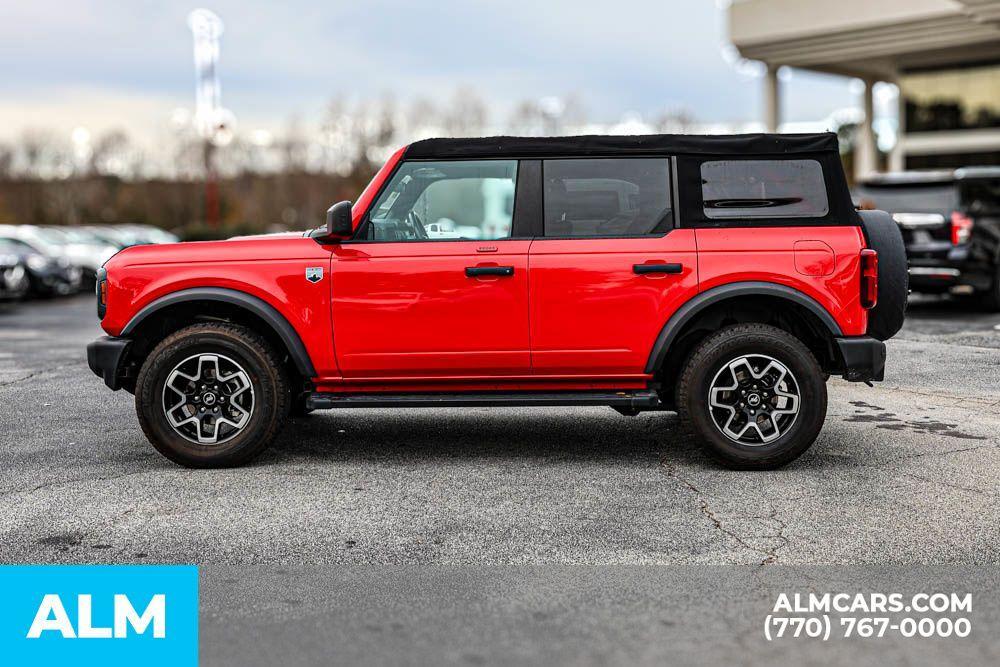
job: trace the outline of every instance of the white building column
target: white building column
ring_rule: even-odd
[[[873,88],[876,80],[868,79],[865,83],[863,103],[864,118],[861,125],[858,129],[858,135],[856,139],[854,162],[854,175],[856,180],[869,176],[877,171],[877,151],[876,140],[873,128],[874,112],[874,103]]]
[[[896,142],[889,155],[889,162],[888,167],[890,171],[903,171],[905,168],[905,151],[904,138],[906,131],[906,123],[905,100],[901,86],[897,83],[898,94],[897,107],[897,121]]]
[[[764,121],[767,132],[774,133],[778,131],[778,127],[780,123],[780,84],[778,76],[778,66],[768,63],[764,81],[763,99]]]

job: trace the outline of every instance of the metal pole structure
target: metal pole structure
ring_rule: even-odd
[[[189,14],[188,23],[194,37],[194,56],[196,75],[196,95],[195,126],[203,141],[203,155],[205,174],[205,201],[204,214],[206,223],[211,226],[217,226],[220,220],[218,178],[215,162],[216,137],[222,126],[224,114],[221,104],[221,92],[216,68],[219,56],[219,39],[223,31],[223,23],[217,15],[206,9],[196,9]]]

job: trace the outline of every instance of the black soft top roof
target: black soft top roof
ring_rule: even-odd
[[[628,136],[594,135],[559,137],[512,137],[506,136],[479,138],[438,138],[419,141],[408,146],[404,157],[418,159],[510,157],[644,155],[648,154],[736,155],[766,156],[826,152],[838,153],[838,139],[832,132],[809,134],[678,135],[636,135]]]

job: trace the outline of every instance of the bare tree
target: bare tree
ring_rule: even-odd
[[[474,90],[467,86],[463,86],[456,89],[444,118],[444,129],[449,136],[460,137],[479,135],[488,123],[488,112],[485,104]]]
[[[93,143],[90,161],[90,172],[100,174],[111,174],[120,176],[131,175],[130,167],[132,167],[131,142],[126,132],[120,129],[113,129],[104,133]]]
[[[13,174],[13,170],[15,151],[13,147],[8,144],[0,144],[0,180],[9,180]]]
[[[59,165],[60,159],[67,157],[67,151],[61,151],[58,146],[58,141],[52,131],[34,128],[29,128],[23,132],[20,143],[25,165],[25,170],[29,175],[38,176],[51,176],[55,174]]]

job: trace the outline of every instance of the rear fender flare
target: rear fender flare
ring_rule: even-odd
[[[663,327],[654,344],[644,372],[651,375],[659,368],[667,357],[672,343],[683,330],[700,312],[721,301],[736,297],[755,295],[778,297],[790,301],[807,309],[818,318],[834,337],[842,336],[842,330],[830,313],[814,299],[800,291],[790,287],[773,283],[748,281],[722,285],[698,294],[683,304],[670,318]]]

